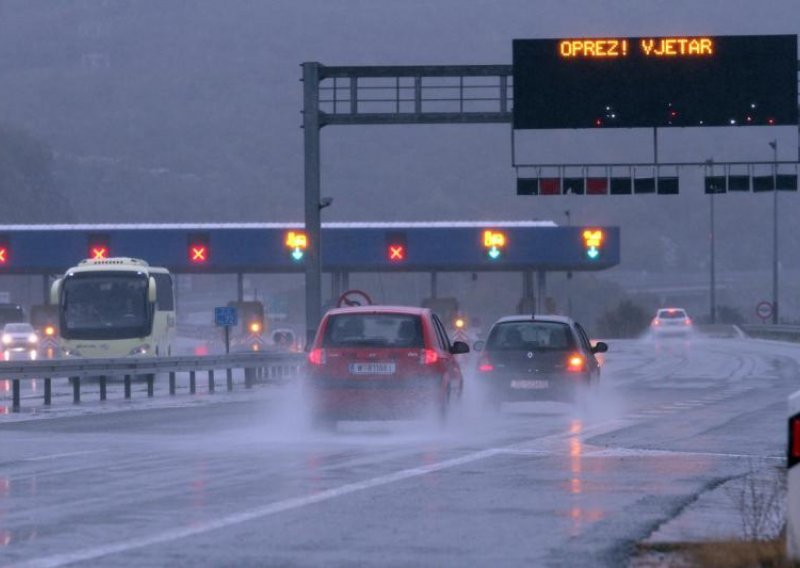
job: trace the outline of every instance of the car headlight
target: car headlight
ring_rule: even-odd
[[[7,334],[3,334],[2,337],[2,343],[6,345],[10,344],[12,341],[12,340],[11,336]]]
[[[38,338],[36,334],[30,334],[28,338],[29,343],[36,343],[38,342]]]
[[[129,356],[143,355],[147,354],[150,348],[151,347],[147,344],[143,344],[134,348],[129,352]]]

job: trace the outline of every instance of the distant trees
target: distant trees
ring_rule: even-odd
[[[69,218],[64,197],[55,190],[52,169],[52,153],[48,146],[21,129],[5,124],[0,124],[0,223],[9,224],[41,223],[55,220],[64,221]]]
[[[637,337],[644,333],[647,329],[653,313],[634,303],[630,300],[624,299],[615,307],[606,311],[597,321],[598,336],[604,337],[627,338]]]

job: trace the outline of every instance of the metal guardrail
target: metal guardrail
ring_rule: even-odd
[[[779,340],[781,341],[800,342],[800,325],[779,325],[757,324],[747,324],[738,326],[748,337]]]
[[[123,377],[124,381],[125,399],[131,399],[131,385],[134,378],[145,377],[148,397],[153,397],[156,374],[167,374],[169,382],[169,395],[176,395],[176,373],[189,373],[189,387],[191,395],[196,392],[196,374],[204,371],[207,375],[209,393],[216,390],[215,371],[224,370],[226,374],[226,386],[228,391],[233,390],[233,370],[244,369],[245,387],[250,389],[258,380],[283,381],[298,375],[305,364],[305,355],[301,353],[261,352],[198,357],[190,356],[90,359],[69,359],[26,361],[0,361],[0,380],[10,380],[12,384],[12,411],[19,411],[21,407],[21,380],[44,379],[43,401],[46,406],[52,405],[52,380],[57,379],[67,379],[72,383],[73,403],[78,404],[81,399],[81,378],[95,378],[99,380],[100,400],[106,400],[108,378]]]

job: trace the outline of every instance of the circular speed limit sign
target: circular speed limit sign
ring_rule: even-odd
[[[772,316],[773,310],[773,306],[771,302],[766,301],[762,301],[757,304],[756,309],[756,313],[759,318],[763,320],[767,320]]]

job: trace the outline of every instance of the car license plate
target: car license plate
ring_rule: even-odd
[[[511,389],[545,389],[549,388],[549,381],[545,380],[511,380]]]
[[[396,369],[396,364],[393,362],[384,362],[380,363],[376,362],[371,362],[369,363],[351,363],[349,367],[351,374],[358,375],[390,375],[395,373]]]

